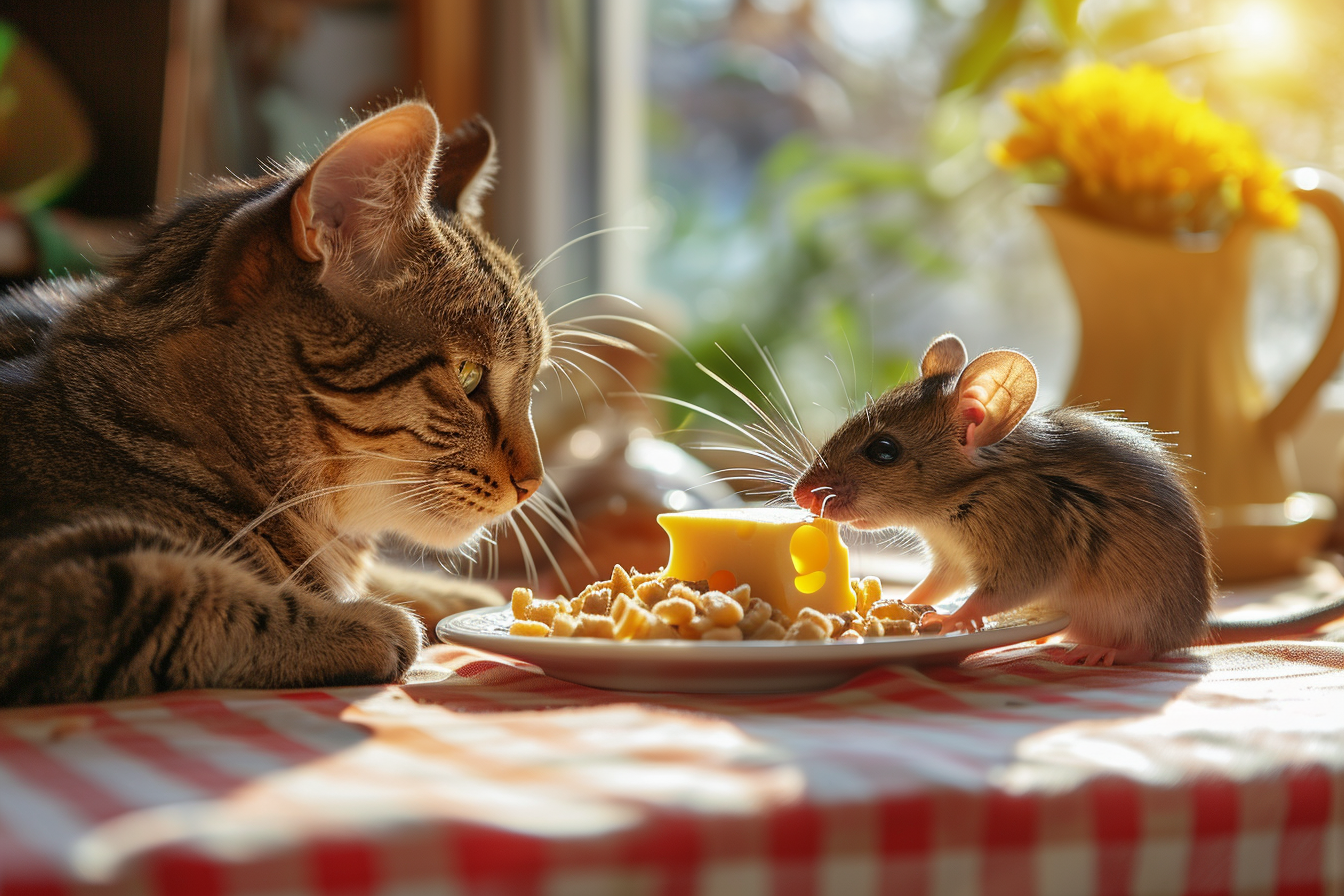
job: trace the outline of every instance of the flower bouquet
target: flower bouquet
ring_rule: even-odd
[[[1223,119],[1202,101],[1178,96],[1162,72],[1143,64],[1124,69],[1102,62],[1073,69],[1060,80],[1030,92],[1013,92],[1009,98],[1023,122],[1007,139],[990,147],[991,157],[1004,168],[1031,167],[1045,179],[1059,181],[1061,205],[1119,225],[1161,234],[1222,232],[1243,215],[1269,227],[1293,227],[1297,220],[1297,202],[1283,183],[1282,169],[1265,155],[1249,128]]]
[[[1328,173],[1302,168],[1289,177],[1267,157],[1248,128],[1221,119],[1202,102],[1180,97],[1157,69],[1096,64],[1073,70],[1056,83],[1010,97],[1022,124],[989,152],[1005,168],[1022,167],[1059,186],[1055,202],[1034,208],[1050,235],[1079,313],[1078,360],[1066,394],[1069,401],[1121,412],[1167,435],[1198,475],[1192,479],[1206,508],[1214,555],[1225,582],[1294,574],[1302,559],[1318,551],[1329,529],[1329,499],[1308,495],[1311,511],[1303,519],[1295,465],[1280,462],[1290,455],[1287,441],[1344,355],[1344,280],[1336,284],[1335,313],[1316,354],[1277,402],[1268,397],[1249,362],[1245,321],[1254,235],[1262,229],[1294,226],[1300,201],[1320,207],[1344,247],[1344,202]]]

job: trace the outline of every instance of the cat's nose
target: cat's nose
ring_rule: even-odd
[[[543,481],[539,478],[531,478],[523,480],[511,480],[516,490],[518,502],[520,504],[537,491]]]

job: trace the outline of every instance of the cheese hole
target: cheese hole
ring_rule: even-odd
[[[796,577],[794,584],[798,591],[804,594],[812,594],[817,592],[825,585],[826,579],[826,574],[824,570],[819,570],[814,572]]]
[[[750,539],[755,535],[758,528],[758,522],[750,520],[738,521],[735,528],[736,534],[739,539],[746,540]]]
[[[813,525],[805,525],[798,528],[790,539],[789,548],[795,570],[801,577],[822,570],[827,566],[830,550],[829,540],[821,529]]]
[[[727,592],[736,587],[737,583],[735,575],[730,570],[719,570],[709,575],[708,580],[709,588],[716,591]]]

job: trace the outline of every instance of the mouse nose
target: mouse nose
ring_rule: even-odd
[[[523,480],[511,480],[516,490],[518,503],[520,504],[537,491],[543,481],[539,478],[530,478]]]
[[[793,497],[798,506],[807,511],[815,513],[821,507],[822,497],[812,490],[812,486],[806,482],[798,482],[793,491]]]

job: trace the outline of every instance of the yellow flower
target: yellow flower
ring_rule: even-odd
[[[1066,201],[1125,224],[1163,231],[1218,229],[1243,213],[1268,226],[1287,227],[1296,224],[1298,205],[1282,181],[1282,170],[1264,154],[1251,130],[1218,117],[1204,102],[1177,96],[1162,72],[1142,64],[1123,70],[1103,62],[1074,69],[1061,80],[1030,93],[1014,92],[1009,97],[1023,124],[1005,140],[990,147],[991,158],[1006,169],[1049,160],[1059,163],[1067,173],[1064,188]]]

